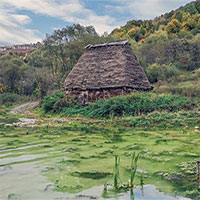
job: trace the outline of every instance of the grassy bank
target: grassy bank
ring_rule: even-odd
[[[139,115],[151,113],[155,111],[159,111],[176,112],[182,110],[190,110],[194,109],[196,105],[195,101],[188,98],[167,94],[159,94],[140,92],[136,92],[129,95],[116,97],[104,100],[105,99],[101,99],[94,103],[91,103],[87,106],[79,106],[74,99],[74,104],[67,99],[63,93],[57,93],[50,96],[45,99],[42,108],[44,112],[58,113],[62,113],[62,115],[70,116],[73,115],[81,115],[93,118],[108,118],[112,117],[135,116],[139,116]]]

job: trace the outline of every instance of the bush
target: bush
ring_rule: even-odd
[[[78,104],[77,98],[73,97],[64,96],[64,97],[57,100],[53,107],[53,112],[57,112],[62,111],[63,108],[66,107],[71,107]]]
[[[42,109],[46,112],[49,112],[53,110],[54,106],[58,100],[64,97],[65,95],[65,93],[63,92],[57,91],[59,92],[56,92],[53,94],[46,97],[45,98],[42,105]]]
[[[75,105],[77,105],[78,102],[76,98],[72,97],[70,97],[66,96],[64,92],[60,92],[60,91],[48,96],[44,99],[42,106],[42,108],[46,113],[49,112],[53,112],[55,113],[60,112],[66,107],[71,107]]]
[[[3,93],[5,94],[0,94],[0,104],[9,104],[19,101],[20,97],[20,96],[14,93]]]
[[[175,66],[171,65],[165,65],[167,64],[160,65],[156,63],[154,64],[149,66],[146,71],[147,73],[148,78],[151,83],[155,83],[159,81],[160,80],[166,80],[166,82],[169,78],[176,77],[179,73]]]
[[[0,94],[0,105],[9,105],[7,106],[14,104],[18,104],[29,101],[35,100],[33,96],[27,96],[21,95],[14,93],[2,93],[4,94]]]
[[[175,112],[181,110],[189,110],[195,108],[195,102],[189,99],[184,97],[180,97],[172,95],[157,95],[153,93],[140,92],[136,92],[132,94],[125,96],[120,96],[108,99],[107,100],[101,99],[94,103],[88,105],[87,107],[75,106],[71,108],[66,108],[62,110],[68,115],[79,114],[94,118],[104,118],[126,116],[135,116],[150,113],[154,111],[164,111]]]

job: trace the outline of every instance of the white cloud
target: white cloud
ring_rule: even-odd
[[[170,11],[173,9],[176,9],[182,5],[186,3],[191,2],[191,0],[176,0],[178,1],[170,0],[142,0],[138,1],[134,1],[134,2],[130,4],[129,8],[136,12],[137,14],[136,13],[137,18],[147,19],[157,17],[155,16],[160,16],[160,15]]]
[[[0,10],[0,44],[19,43],[26,43],[35,42],[40,40],[40,38],[36,36],[36,31],[34,30],[26,29],[22,26],[25,24],[29,23],[31,20],[28,16],[24,15],[20,15],[9,13],[8,11],[1,9]]]
[[[106,31],[110,31],[119,24],[116,23],[115,19],[109,16],[102,16],[96,15],[93,11],[86,8],[85,7],[83,3],[82,2],[81,4],[79,0],[64,0],[66,1],[60,0],[16,0],[1,0],[0,3],[0,7],[8,8],[14,10],[27,10],[37,14],[40,14],[53,17],[59,18],[67,22],[72,23],[79,23],[84,26],[91,25],[95,26],[97,32],[101,34]],[[22,23],[22,16],[16,16],[16,20],[17,18],[20,19]]]
[[[107,13],[107,15],[98,15],[93,11],[87,8],[85,4],[79,0],[0,0],[0,43],[20,43],[35,42],[41,39],[37,35],[37,31],[25,28],[25,25],[31,22],[31,18],[26,15],[21,15],[17,14],[17,11],[22,10],[30,11],[37,14],[48,16],[56,18],[61,19],[69,23],[79,23],[85,26],[89,25],[93,25],[96,29],[98,33],[102,33],[105,31],[109,32],[123,23],[118,21],[118,18],[122,19],[122,15],[130,16],[130,20],[132,19],[139,18],[143,19],[152,18],[168,11],[186,3],[190,2],[192,0],[123,0],[108,0],[107,4],[103,1],[105,8],[113,10]],[[119,17],[111,17],[111,12],[113,16],[121,16]]]
[[[17,23],[22,24],[27,24],[31,22],[31,18],[30,17],[26,15],[12,14],[9,16],[12,17]]]
[[[174,9],[176,9],[183,5],[192,1],[193,0],[123,0],[125,1],[117,0],[110,0],[114,2],[118,2],[118,6],[114,6],[111,8],[115,10],[120,12],[129,13],[131,17],[132,16],[137,19],[151,19],[155,18],[155,17],[170,11]]]

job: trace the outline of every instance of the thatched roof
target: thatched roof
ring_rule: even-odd
[[[152,89],[152,88],[146,76],[144,71],[138,62],[137,59],[133,53],[130,44],[126,41],[121,41],[117,42],[107,43],[95,45],[89,45],[85,47],[85,51],[77,63],[67,77],[64,85],[66,90],[74,90],[97,89],[127,87],[140,90],[148,90]]]

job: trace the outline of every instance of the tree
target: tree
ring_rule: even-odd
[[[37,68],[46,67],[50,66],[50,62],[48,58],[46,56],[45,58],[44,51],[43,52],[41,48],[39,49],[37,49],[32,52],[32,53],[25,57],[25,62],[31,67]]]
[[[147,68],[147,73],[148,79],[149,79],[151,83],[155,83],[159,81],[160,80],[167,81],[171,78],[177,75],[178,73],[178,71],[175,66],[171,65],[172,64],[167,65],[165,64],[161,65],[157,63],[155,63],[151,65]]]
[[[23,60],[17,57],[9,55],[5,55],[7,56],[2,56],[0,59],[0,82],[8,88],[8,91],[14,92],[18,92],[19,88],[18,86],[20,78],[29,67],[23,61]]]
[[[36,95],[40,98],[41,102],[45,99],[44,98],[48,93],[51,88],[54,88],[54,79],[48,68],[42,67],[44,68],[35,68],[34,71],[34,79],[37,85]]]
[[[181,27],[181,26],[180,22],[176,19],[172,19],[171,22],[170,21],[166,27],[166,32],[167,30],[168,34],[177,33],[180,31]]]

